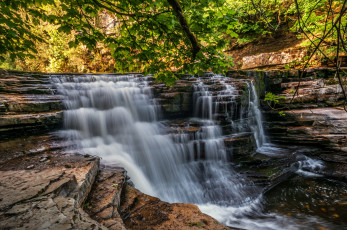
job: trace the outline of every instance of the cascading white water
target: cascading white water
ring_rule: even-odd
[[[248,106],[249,104],[248,111],[248,118],[250,127],[254,135],[256,142],[258,148],[262,147],[266,142],[266,138],[263,127],[262,122],[261,112],[259,108],[259,100],[253,81],[251,81],[248,85],[249,95],[249,99]]]
[[[206,159],[213,160],[221,160],[225,162],[227,161],[226,150],[223,140],[221,127],[216,124],[213,119],[214,111],[218,107],[219,101],[213,100],[213,96],[206,85],[202,81],[198,80],[198,83],[194,85],[193,99],[194,111],[195,120],[201,124],[200,129],[197,133],[195,139],[203,142],[204,146],[204,150]]]
[[[125,168],[135,184],[141,191],[170,202],[183,202],[197,204],[201,210],[228,225],[252,229],[274,229],[283,228],[283,221],[285,217],[263,214],[262,209],[260,192],[254,185],[232,169],[232,165],[227,160],[227,155],[223,140],[222,129],[215,120],[219,106],[224,106],[219,102],[224,98],[228,98],[232,101],[237,92],[233,86],[224,82],[225,78],[218,76],[212,79],[223,86],[217,95],[213,94],[202,81],[197,80],[194,90],[194,112],[195,116],[192,120],[200,124],[199,129],[195,134],[180,133],[172,138],[166,131],[164,123],[160,121],[160,108],[153,97],[149,86],[145,78],[132,75],[79,75],[77,76],[52,76],[52,81],[59,93],[65,96],[64,102],[66,109],[64,113],[65,129],[64,134],[78,144],[84,153],[101,157],[104,164],[121,166]],[[250,82],[249,109],[251,117],[250,124],[256,125],[252,129],[259,145],[264,142],[258,100],[253,86]],[[286,219],[284,223],[288,224],[291,220]]]
[[[183,202],[199,204],[208,203],[230,205],[243,202],[248,193],[249,186],[232,170],[226,160],[225,148],[222,140],[220,127],[214,124],[212,120],[212,100],[208,91],[200,90],[197,99],[206,109],[200,108],[205,123],[196,135],[196,140],[204,140],[205,159],[194,159],[194,150],[189,143],[176,143],[165,133],[163,124],[158,121],[159,111],[145,78],[136,77],[131,75],[113,76],[106,75],[98,76],[87,75],[89,76],[57,77],[51,77],[59,93],[65,96],[64,102],[66,109],[64,115],[66,134],[80,145],[83,151],[88,154],[100,156],[103,163],[111,165],[116,164],[125,167],[135,184],[141,191],[171,202]]]

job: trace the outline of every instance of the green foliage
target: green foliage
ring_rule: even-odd
[[[297,9],[294,0],[270,0],[266,1],[256,0],[245,1],[241,0],[202,0],[198,1],[178,0],[185,20],[200,49],[195,54],[193,42],[173,8],[167,0],[157,1],[141,0],[101,0],[5,0],[0,3],[0,65],[4,68],[11,68],[49,72],[91,72],[102,71],[125,72],[142,72],[146,75],[153,74],[158,80],[172,85],[180,74],[199,74],[204,71],[223,72],[233,67],[232,60],[223,53],[233,40],[242,43],[249,42],[260,36],[273,36],[283,25],[295,32],[307,32],[313,42],[319,42],[319,33],[329,30],[333,26],[325,21],[337,17],[342,4],[342,0],[299,0],[300,21],[297,20]],[[336,31],[330,34],[325,43],[325,52],[335,52],[337,48],[335,42],[338,35]],[[347,19],[344,14],[339,27],[347,28]],[[105,18],[112,19],[113,27],[106,25]],[[291,68],[301,63],[290,63],[284,68]],[[306,45],[312,45],[311,41]]]
[[[268,101],[273,102],[276,104],[280,102],[278,101],[281,99],[286,99],[286,97],[282,96],[278,96],[270,92],[268,92],[265,96],[264,101]]]
[[[227,5],[226,9],[232,15],[231,19],[229,23],[229,27],[233,29],[236,34],[238,34],[237,38],[237,42],[241,44],[253,41],[260,36],[265,36],[270,35],[277,32],[281,25],[288,25],[289,21],[288,13],[290,15],[288,9],[293,3],[292,1],[284,0],[270,0],[266,1],[256,0],[245,1],[241,0],[227,0]]]
[[[225,43],[222,38],[224,34],[218,30],[220,23],[223,19],[223,15],[217,13],[216,6],[225,2],[220,0],[210,1],[205,0],[200,2],[184,1],[180,1],[182,9],[191,30],[196,36],[200,44],[204,44],[194,60],[191,47],[191,43],[187,36],[182,29],[179,21],[166,1],[159,1],[154,3],[151,1],[142,1],[134,3],[133,1],[122,1],[116,6],[126,12],[138,12],[132,16],[118,16],[119,22],[116,29],[117,33],[113,36],[108,36],[105,40],[111,49],[112,54],[116,61],[115,69],[119,72],[140,71],[146,74],[152,74],[160,80],[172,84],[176,77],[170,72],[195,74],[204,71],[209,70],[217,72],[222,72],[228,70],[231,66],[232,62],[222,53]],[[156,7],[153,11],[153,3]]]
[[[223,38],[226,34],[232,37],[238,36],[227,23],[220,23],[225,21],[224,9],[219,12],[217,8],[224,5],[225,0],[205,0],[197,2],[186,1],[180,1],[184,16],[191,30],[201,47],[200,52],[196,54],[192,51],[192,44],[174,11],[167,1],[139,1],[129,0],[123,1],[61,0],[22,1],[16,0],[2,2],[0,6],[5,15],[1,13],[2,18],[0,30],[5,36],[1,37],[1,62],[10,54],[11,59],[28,57],[41,56],[37,52],[42,46],[43,41],[49,45],[48,66],[45,71],[54,72],[59,72],[64,70],[68,60],[67,51],[73,48],[78,48],[81,44],[92,53],[102,43],[108,46],[115,61],[114,71],[121,72],[132,72],[137,71],[146,74],[155,74],[159,79],[171,84],[177,78],[170,72],[195,74],[203,71],[212,71],[219,73],[228,70],[232,65],[231,59],[226,57],[222,52],[226,43]],[[114,19],[115,26],[112,31],[108,31],[98,25],[98,20],[103,14]],[[50,25],[50,30],[42,29],[37,30],[37,26]],[[24,60],[26,68],[30,61]]]
[[[298,6],[293,5],[288,11],[295,13],[299,20],[295,20],[295,24],[291,28],[292,31],[299,31],[299,37],[307,40],[301,45],[308,48],[310,52],[315,49],[318,44],[321,46],[317,49],[317,55],[322,59],[324,59],[337,56],[337,51],[347,53],[346,45],[347,43],[347,38],[345,33],[347,28],[347,15],[342,0],[297,0]],[[340,23],[335,24],[338,20]],[[340,42],[337,42],[338,38]]]
[[[89,203],[85,203],[84,206],[86,208],[90,207],[92,205]]]
[[[23,58],[26,56],[32,56],[32,54],[37,52],[35,48],[34,41],[42,39],[31,32],[31,24],[27,22],[29,22],[29,16],[37,15],[41,15],[41,11],[31,8],[36,4],[31,1],[9,0],[4,0],[0,2],[0,61],[4,61],[5,57],[13,60],[16,58]],[[37,3],[40,7],[43,3],[41,2]],[[36,21],[31,22],[35,23]]]
[[[276,105],[280,103],[280,100],[283,100],[287,98],[283,96],[279,96],[274,94],[270,92],[268,92],[265,96],[264,101],[266,101],[271,109],[276,110],[278,110],[274,107],[276,107]],[[279,111],[278,114],[281,116],[285,116],[285,113],[283,111]]]
[[[281,116],[285,116],[285,113],[282,111],[280,111],[277,113]]]

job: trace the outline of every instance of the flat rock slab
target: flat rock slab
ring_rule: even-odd
[[[70,167],[47,167],[41,170],[29,169],[31,170],[14,170],[0,171],[0,223],[1,229],[94,229],[107,229],[104,226],[93,220],[82,210],[81,206],[89,193],[98,171],[99,167],[99,158],[85,158],[81,155],[76,161],[76,166],[70,162]]]
[[[71,175],[65,175],[66,173],[61,169],[47,169],[42,171],[30,170],[8,171],[1,171],[0,174],[1,175],[0,182],[0,210],[6,209],[16,204],[39,196],[54,191],[68,183],[70,183],[72,187],[76,187],[77,183],[75,178]]]

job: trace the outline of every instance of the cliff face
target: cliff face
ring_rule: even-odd
[[[300,71],[280,71],[260,72],[257,83],[259,92],[262,96],[267,92],[271,92],[279,96],[284,97],[277,106],[277,109],[283,110],[285,116],[280,116],[277,111],[270,110],[268,105],[263,101],[265,124],[266,129],[273,142],[287,144],[296,143],[296,144],[320,146],[324,148],[347,152],[347,114],[343,107],[344,97],[340,86],[333,70],[325,69],[311,69],[300,78]],[[293,95],[299,84],[298,94],[294,98]],[[347,89],[346,83],[343,88]],[[342,80],[346,82],[346,78]]]
[[[347,151],[347,114],[342,107],[344,99],[340,85],[334,75],[334,71],[329,69],[310,69],[300,78],[300,71],[296,70],[266,71],[241,71],[229,72],[230,82],[238,89],[238,94],[233,102],[227,99],[222,99],[219,114],[219,120],[221,124],[225,124],[226,116],[226,108],[232,108],[233,120],[237,120],[242,116],[241,107],[247,107],[248,99],[249,101],[247,83],[253,80],[262,106],[262,111],[265,119],[264,123],[266,132],[272,142],[286,144],[313,145],[336,150]],[[193,91],[192,80],[185,79],[178,81],[175,87],[168,87],[162,84],[155,84],[154,88],[155,96],[161,105],[165,118],[183,118],[192,115],[192,97]],[[275,107],[273,111],[264,100],[265,94],[269,92],[284,97]],[[214,83],[207,77],[202,79],[205,84],[210,85],[209,89],[217,95],[219,91],[223,88],[223,85]],[[298,96],[292,97],[300,81]],[[285,115],[281,116],[278,111],[283,111]],[[345,91],[347,91],[347,85],[345,84]],[[346,82],[346,78],[342,81]]]

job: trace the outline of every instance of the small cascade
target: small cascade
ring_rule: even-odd
[[[218,100],[214,100],[215,96],[209,91],[207,86],[200,80],[198,80],[198,83],[194,85],[193,99],[194,109],[194,113],[195,121],[200,122],[200,129],[195,136],[195,140],[203,142],[205,155],[206,159],[227,161],[226,150],[224,145],[221,127],[215,123],[213,119],[215,112],[219,105]]]
[[[256,142],[258,148],[262,147],[266,142],[266,137],[264,131],[264,129],[262,123],[262,117],[261,112],[259,108],[259,100],[253,81],[251,81],[248,85],[249,94],[248,111],[248,117],[249,125],[254,135]]]
[[[194,117],[200,117],[205,119],[212,120],[213,108],[213,101],[212,94],[207,88],[202,81],[198,81],[198,83],[194,85],[193,99],[194,111]]]

